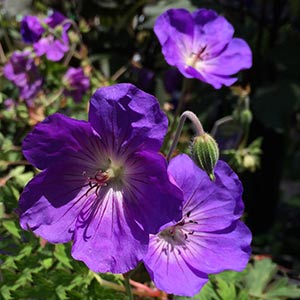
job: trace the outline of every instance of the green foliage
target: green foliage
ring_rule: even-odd
[[[225,156],[229,162],[230,165],[236,170],[240,173],[245,171],[247,170],[253,172],[260,166],[260,157],[262,153],[261,148],[262,138],[257,138],[250,144],[246,147],[241,149],[231,149],[225,150],[222,152]]]
[[[243,272],[239,273],[231,271],[227,271],[217,275],[210,276],[210,280],[204,287],[199,294],[191,298],[187,297],[179,297],[175,299],[214,300],[273,300],[296,299],[300,299],[300,285],[297,285],[290,283],[288,278],[278,273],[278,266],[269,259],[261,259],[263,260],[258,260],[248,266]]]
[[[82,299],[86,300],[99,299],[109,299],[114,300],[126,298],[125,294],[102,286],[97,282],[92,272],[87,269],[85,265],[80,262],[73,260],[70,256],[70,245],[53,245],[48,243],[33,236],[32,233],[25,232],[20,230],[17,220],[13,219],[5,219],[1,221],[0,228],[1,243],[0,250],[0,299],[7,300],[11,300],[15,299],[22,300],[41,300],[48,299],[52,300]],[[118,279],[111,275],[109,280],[117,282]]]

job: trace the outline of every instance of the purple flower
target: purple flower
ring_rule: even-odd
[[[8,63],[4,67],[3,71],[6,78],[14,83],[19,89],[21,98],[26,100],[30,100],[34,98],[41,89],[43,82],[43,80],[36,65],[35,65],[34,61],[32,57],[30,57],[31,53],[28,51],[19,52],[17,51],[12,54]]]
[[[25,188],[20,199],[21,226],[25,229],[30,229],[43,238],[54,243],[63,243],[73,240],[72,255],[75,259],[84,261],[89,268],[96,272],[124,273],[135,267],[146,254],[149,240],[149,233],[157,233],[161,225],[181,219],[182,192],[170,182],[165,159],[158,153],[167,129],[167,118],[160,109],[157,99],[128,83],[97,89],[90,102],[89,121],[80,121],[58,114],[50,116],[37,126],[23,141],[23,154],[36,167],[42,170]]]
[[[39,19],[35,16],[26,16],[22,19],[21,24],[21,35],[24,42],[32,44],[33,43],[37,42],[45,31]]]
[[[213,10],[201,9],[197,10],[191,14],[186,9],[170,9],[157,18],[154,30],[162,46],[162,51],[169,65],[176,66],[183,75],[188,78],[196,78],[210,84],[217,89],[223,85],[228,86],[232,85],[238,79],[230,76],[245,68],[250,68],[252,64],[252,56],[251,51],[248,45],[243,39],[233,38],[234,29],[230,23],[223,17],[218,15]]]
[[[89,77],[85,76],[85,75],[82,68],[76,68],[70,67],[66,73],[63,78],[63,82],[65,86],[64,93],[67,96],[69,96],[73,98],[75,102],[79,102],[81,101],[83,96],[86,92],[89,89],[90,85]]]
[[[53,61],[58,61],[62,59],[65,53],[69,51],[69,41],[67,32],[71,25],[67,18],[58,12],[54,12],[54,13],[45,19],[44,18],[44,22],[52,31],[52,33],[48,34],[44,37],[43,37],[34,44],[34,50],[38,56],[46,55],[47,59]]]
[[[184,194],[183,218],[176,225],[164,227],[159,234],[150,236],[149,250],[144,260],[145,265],[150,275],[157,287],[169,293],[187,296],[192,296],[197,293],[208,280],[208,274],[217,273],[228,269],[240,271],[246,266],[250,256],[250,248],[251,234],[248,229],[239,219],[243,211],[242,192],[242,186],[237,176],[225,162],[219,161],[215,169],[216,181],[211,181],[205,172],[196,166],[187,155],[180,155],[171,160],[168,170]]]
[[[3,101],[6,110],[9,111],[13,109],[17,104],[17,103],[14,99],[10,98],[6,98],[8,99],[4,100],[4,103]]]

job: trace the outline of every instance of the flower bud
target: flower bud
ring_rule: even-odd
[[[244,125],[249,125],[252,121],[252,112],[248,109],[246,109],[242,111],[240,117],[241,123]]]
[[[219,158],[219,150],[218,146],[216,142],[209,134],[205,133],[201,135],[196,137],[195,138],[192,147],[192,152],[193,158],[197,165],[207,173],[211,180],[215,180],[214,172],[214,168]]]

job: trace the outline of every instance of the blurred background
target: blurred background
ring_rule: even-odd
[[[220,147],[222,159],[226,160],[238,174],[244,185],[245,221],[253,233],[253,264],[246,272],[258,272],[248,276],[249,281],[257,277],[263,281],[260,294],[234,294],[217,293],[215,297],[205,291],[201,299],[300,299],[299,288],[300,272],[300,41],[300,1],[296,0],[180,0],[174,1],[134,0],[0,0],[0,9],[0,185],[0,299],[125,299],[123,292],[113,294],[110,289],[101,285],[101,279],[122,286],[121,278],[109,274],[98,278],[90,274],[84,265],[71,259],[69,255],[69,245],[54,246],[20,229],[16,209],[20,192],[36,172],[22,156],[21,147],[22,140],[35,124],[51,113],[58,111],[76,118],[86,119],[87,104],[90,97],[97,88],[119,82],[132,82],[143,90],[156,96],[172,123],[181,93],[183,78],[177,70],[167,65],[161,53],[161,47],[153,31],[154,20],[168,8],[182,7],[192,11],[200,7],[213,9],[225,16],[235,29],[235,36],[242,38],[248,42],[253,52],[253,67],[238,74],[238,80],[232,87],[216,90],[206,84],[196,80],[190,82],[184,109],[193,110],[203,123],[205,130],[213,133]],[[25,15],[44,17],[52,11],[58,11],[74,23],[68,33],[71,47],[62,60],[55,62],[36,56],[34,62],[43,78],[43,85],[34,98],[27,101],[21,97],[18,88],[3,75],[3,68],[14,51],[26,49],[31,46],[23,42],[20,33],[20,22]],[[80,68],[90,83],[80,99],[76,99],[66,92],[70,83],[63,79],[69,67]],[[189,153],[189,146],[193,133],[192,127],[186,124],[177,150]],[[287,278],[280,286],[286,289],[280,293],[265,293],[276,276]],[[216,287],[222,290],[221,279],[227,282],[237,280],[234,289],[238,292],[242,282],[247,285],[245,277],[215,278]],[[165,295],[150,293],[145,299],[164,299]],[[266,257],[271,259],[255,269],[255,263],[259,264]],[[135,279],[149,285],[141,274]],[[167,143],[162,150],[165,154],[168,147]],[[47,278],[43,278],[41,271],[47,273]]]

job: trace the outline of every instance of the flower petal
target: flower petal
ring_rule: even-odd
[[[192,268],[183,258],[179,250],[177,249],[171,249],[162,241],[158,241],[156,236],[151,236],[149,245],[149,249],[144,261],[145,266],[148,271],[151,278],[155,282],[156,287],[168,293],[184,296],[194,296],[203,286],[208,280],[207,275],[202,272]]]
[[[205,61],[205,71],[211,73],[215,75],[228,76],[236,73],[243,69],[246,69],[252,67],[252,53],[250,48],[246,42],[242,39],[234,38],[228,45],[220,55],[213,58]]]
[[[100,156],[101,145],[97,146],[101,142],[99,137],[92,129],[88,122],[76,120],[57,113],[48,117],[42,122],[37,125],[31,133],[27,135],[23,142],[23,153],[27,160],[39,169],[43,169],[52,164],[56,163],[58,159],[63,160],[67,159],[72,153],[78,155],[83,155],[82,160],[88,161],[92,164],[95,164],[95,160]]]
[[[128,217],[128,212],[124,203],[122,192],[109,187],[104,187],[100,192],[99,196],[86,204],[77,221],[73,247],[72,248],[72,255],[75,259],[82,260],[89,268],[95,272],[101,272],[124,273],[136,267],[138,263],[146,253],[148,244],[149,237],[132,218]]]
[[[146,151],[136,153],[125,163],[131,166],[125,174],[126,180],[125,186],[126,190],[125,199],[128,209],[131,213],[133,218],[140,224],[147,233],[157,233],[161,227],[169,223],[173,223],[180,220],[182,216],[181,210],[183,198],[181,190],[170,181],[167,171],[166,161],[161,155],[154,152]]]
[[[231,225],[233,221],[239,219],[243,210],[242,197],[242,187],[240,182],[237,177],[224,162],[218,163],[215,169],[216,181],[211,181],[205,172],[196,166],[192,160],[186,155],[180,155],[171,160],[168,170],[169,172],[183,192],[185,201],[184,204],[184,214],[189,216],[190,219],[197,223],[197,228],[201,227],[201,231],[206,232],[211,232],[217,230],[221,230]],[[223,179],[226,175],[228,179]]]
[[[86,192],[88,188],[88,184],[86,184],[86,177],[82,175],[85,166],[74,166],[73,164],[60,162],[43,171],[30,181],[21,195],[19,203],[20,219],[21,227],[26,230],[30,229],[40,236],[51,242],[56,243],[68,242],[72,239],[75,226],[75,222],[82,208],[84,202],[87,201]]]
[[[190,54],[192,49],[193,33],[193,22],[191,14],[187,10],[183,9],[170,9],[158,17],[155,23],[154,30],[162,46],[162,51],[164,55],[167,62],[171,65],[179,67],[180,63],[184,62],[184,58]]]
[[[133,151],[146,149],[156,151],[160,149],[162,142],[167,130],[167,119],[165,115],[160,109],[159,103],[155,97],[140,90],[131,84],[118,84],[116,85],[102,88],[97,90],[93,96],[90,103],[89,120],[93,127],[100,135],[103,139],[105,143],[111,151],[120,155],[126,153],[130,153]]]
[[[218,75],[212,74],[206,71],[204,67],[200,69],[197,69],[197,70],[192,67],[187,67],[185,71],[185,73],[189,75],[189,78],[196,78],[212,85],[215,89],[219,89],[224,85],[226,86],[230,86],[237,81],[237,78],[223,75]]]
[[[224,49],[231,40],[233,36],[234,32],[234,28],[225,18],[221,16],[217,16],[215,12],[211,10],[200,9],[194,12],[193,14],[195,26],[194,31],[193,52],[196,53],[201,49],[205,48],[204,57],[207,52],[208,57],[205,59],[213,57],[218,56],[220,52]]]
[[[251,252],[250,244],[252,237],[250,230],[240,221],[236,221],[229,227],[220,231],[210,232],[202,232],[202,227],[197,230],[197,226],[193,226],[194,234],[190,235],[185,248],[182,252],[182,255],[187,262],[196,269],[208,274],[217,273],[228,270],[242,271],[246,266],[249,260]],[[184,229],[189,229],[188,226]]]

